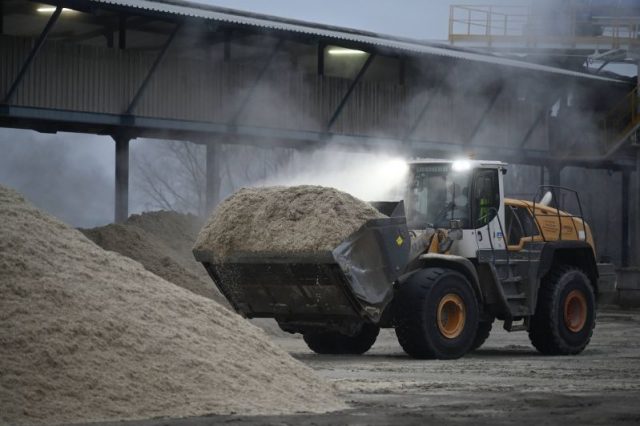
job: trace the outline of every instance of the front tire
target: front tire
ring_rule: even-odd
[[[417,272],[398,288],[395,301],[396,315],[395,331],[400,344],[407,354],[415,358],[426,359],[453,359],[461,357],[471,349],[477,332],[479,316],[477,299],[467,279],[461,274],[453,270],[442,268],[429,268]]]
[[[308,347],[316,353],[321,354],[337,355],[342,354],[360,355],[365,353],[372,347],[376,340],[379,333],[379,327],[373,324],[365,323],[355,335],[350,336],[334,331],[307,332],[303,334],[303,338]]]
[[[596,316],[595,309],[595,296],[589,278],[582,270],[568,265],[560,265],[552,269],[540,286],[535,314],[532,318],[529,335],[532,344],[540,352],[547,355],[569,355],[581,353],[589,342],[595,325]]]

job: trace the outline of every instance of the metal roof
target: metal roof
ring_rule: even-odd
[[[417,54],[434,55],[522,69],[530,71],[537,71],[604,82],[627,83],[620,80],[573,71],[560,68],[520,61],[513,59],[449,47],[442,45],[378,34],[346,28],[342,28],[266,15],[257,14],[198,3],[174,0],[89,0],[95,3],[107,4],[181,16],[200,18],[229,23],[302,34],[338,40],[343,40],[356,43]]]

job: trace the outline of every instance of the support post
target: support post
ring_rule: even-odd
[[[630,252],[630,226],[629,219],[630,195],[631,197],[630,188],[630,172],[627,170],[623,170],[622,173],[622,212],[622,216],[621,255],[621,262],[623,267],[629,266]]]
[[[180,28],[182,24],[177,24],[173,31],[168,38],[160,51],[148,73],[131,102],[126,111],[126,114],[132,114],[137,106],[145,91],[151,79],[155,73],[157,69],[163,60],[166,56],[168,50]]]
[[[635,266],[640,267],[640,149],[636,149],[636,167],[635,198],[634,216],[635,220]]]
[[[549,184],[549,185],[560,186],[561,184],[561,175],[562,167],[555,164],[551,164],[553,165],[548,166]],[[556,202],[558,201],[560,200],[556,200]]]
[[[124,15],[120,15],[118,24],[118,45],[120,50],[125,50],[126,48],[127,43],[126,39],[127,31],[127,17]]]
[[[209,215],[216,206],[219,200],[220,192],[220,174],[219,165],[221,164],[220,159],[221,152],[220,145],[210,141],[206,146],[206,191],[205,189],[206,197],[206,215]]]
[[[128,217],[129,170],[129,138],[121,136],[113,136],[115,143],[115,222],[120,223],[126,221]]]
[[[0,2],[0,35],[3,35],[4,33],[4,2]]]
[[[317,50],[317,75],[322,77],[323,75],[324,77],[325,69],[325,51],[326,45],[322,42],[321,41],[318,45]]]
[[[634,228],[635,236],[634,240],[635,249],[634,253],[635,265],[640,268],[640,148],[636,148],[636,171],[635,194],[634,217]],[[640,57],[637,60],[637,87],[639,88],[638,92],[638,101],[636,104],[640,110]],[[640,136],[636,132],[636,137]]]
[[[13,83],[3,99],[2,104],[10,104],[15,93],[30,67],[33,61],[44,44],[51,30],[54,26],[62,12],[62,7],[58,5],[37,40],[35,44]]]
[[[232,32],[233,31],[229,30],[224,32],[224,39],[223,58],[224,62],[229,62],[231,59],[231,46]]]
[[[105,35],[107,48],[113,48],[114,46],[114,31],[111,29],[110,29],[103,35]]]
[[[326,130],[329,131],[332,127],[340,115],[343,109],[355,88],[361,80],[365,74],[370,65],[373,61],[376,55],[374,53],[370,53],[367,59],[363,65],[355,78],[352,82],[346,93],[339,104],[334,113],[331,117],[326,127]]]

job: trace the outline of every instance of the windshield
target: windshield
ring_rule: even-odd
[[[470,210],[468,199],[471,173],[467,171],[461,172],[451,171],[451,164],[416,164],[411,167],[409,178],[408,192],[405,198],[405,205],[408,225],[412,228],[421,229],[429,227],[442,228],[449,228],[449,221],[453,219],[461,220],[463,228],[468,228],[469,224]]]

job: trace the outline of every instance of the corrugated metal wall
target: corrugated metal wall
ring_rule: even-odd
[[[15,105],[100,113],[124,113],[155,60],[157,52],[113,49],[61,42],[47,42],[40,52],[13,99]],[[486,95],[475,92],[455,91],[451,94],[436,94],[437,90],[421,91],[414,87],[397,83],[364,80],[359,84],[331,131],[338,133],[399,138],[404,136],[431,95],[436,96],[427,114],[413,134],[413,139],[461,143],[467,141],[479,121],[487,103]],[[170,51],[151,81],[134,114],[149,117],[227,123],[238,113],[240,105],[255,81],[263,62],[252,64],[185,59]],[[253,93],[250,101],[238,116],[238,124],[324,132],[326,124],[350,85],[350,80],[333,77],[321,77],[297,70],[274,66],[264,75],[261,83]],[[495,104],[474,141],[484,145],[513,146],[514,140],[519,140],[535,118],[535,109],[530,102],[515,102],[512,96],[503,96]],[[0,93],[6,93],[33,44],[33,40],[0,35]],[[546,143],[541,129],[535,132],[529,147]]]

